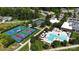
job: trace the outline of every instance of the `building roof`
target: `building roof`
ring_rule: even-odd
[[[58,23],[60,21],[56,19],[58,18],[51,18],[50,21],[53,25],[53,23]]]
[[[77,31],[79,31],[79,21],[75,20],[69,20],[69,21],[62,23],[64,24],[60,27],[63,28],[72,30],[73,29]]]
[[[11,20],[13,18],[11,17],[3,17],[2,20]]]
[[[72,26],[67,22],[64,22],[62,26],[60,27],[63,28],[67,29],[72,30]]]

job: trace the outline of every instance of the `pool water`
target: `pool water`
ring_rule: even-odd
[[[48,41],[53,41],[53,40],[58,38],[58,39],[62,40],[62,41],[67,39],[67,34],[63,32],[59,35],[55,33],[48,34],[50,35],[46,38],[48,38]]]

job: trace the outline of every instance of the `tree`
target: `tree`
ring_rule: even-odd
[[[38,25],[36,23],[32,23],[32,26],[35,27]]]
[[[74,39],[69,39],[69,43],[72,44],[74,44]]]
[[[34,8],[35,12],[34,13],[34,18],[39,18],[40,13],[39,12],[39,8]]]
[[[67,46],[67,43],[69,43],[65,40],[62,42],[60,43],[64,46]]]
[[[77,36],[74,40],[73,44],[79,44],[79,36]]]
[[[50,17],[51,19],[50,15],[47,15],[45,19],[45,24],[49,26],[51,24],[50,21]]]
[[[49,48],[49,44],[44,44],[43,47],[44,49],[48,49]]]
[[[52,10],[55,14],[58,19],[61,12],[61,8],[52,8]]]
[[[69,17],[73,16],[72,15],[72,13],[70,12],[68,12]]]
[[[34,43],[36,42],[34,41],[38,38],[35,37],[32,37],[31,41],[29,42]]]
[[[42,27],[43,27],[47,24],[43,23],[39,26]]]
[[[51,45],[53,47],[58,47],[62,46],[60,41],[56,40],[52,42]]]

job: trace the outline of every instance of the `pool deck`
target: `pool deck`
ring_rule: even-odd
[[[51,44],[54,40],[57,40],[64,41],[58,38],[54,38],[53,40],[48,40],[49,35],[53,33],[56,33],[56,35],[58,31],[56,32],[56,30],[54,29],[51,31],[47,32],[47,34],[44,38],[40,38],[44,40],[41,40],[47,42]],[[64,33],[68,34],[66,32],[62,31],[59,30],[61,35],[61,31],[62,33]],[[69,36],[67,34],[67,40],[66,38],[67,42],[69,40]]]

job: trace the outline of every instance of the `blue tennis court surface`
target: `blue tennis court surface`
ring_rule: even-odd
[[[34,32],[35,32],[36,29],[27,27],[22,26],[18,26],[18,27],[12,29],[4,33],[6,33],[6,34],[11,36],[12,38],[13,39],[17,41],[15,42],[20,42],[26,38]]]

